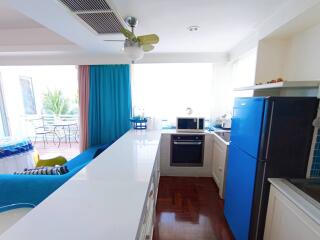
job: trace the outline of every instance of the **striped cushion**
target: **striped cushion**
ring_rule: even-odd
[[[67,166],[57,166],[55,167],[42,167],[31,169],[24,169],[24,171],[16,172],[13,173],[16,175],[62,175],[69,172]]]

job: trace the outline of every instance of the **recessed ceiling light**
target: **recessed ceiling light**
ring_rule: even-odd
[[[190,25],[187,29],[191,32],[198,31],[200,27],[201,26],[193,25],[191,27]]]

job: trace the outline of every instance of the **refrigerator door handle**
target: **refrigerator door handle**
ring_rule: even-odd
[[[266,176],[266,161],[261,161],[264,166],[263,167],[262,184],[262,186],[259,198],[260,199],[259,202],[259,207],[257,219],[257,223],[259,226],[261,215],[262,201],[264,190],[265,184],[264,184]],[[257,228],[257,231],[255,233],[255,239],[258,239],[258,234],[259,232]]]
[[[270,119],[268,132],[266,145],[264,157],[264,160],[267,160],[269,156],[269,149],[270,141],[272,126],[273,119],[274,109],[274,102],[272,102],[271,110]]]

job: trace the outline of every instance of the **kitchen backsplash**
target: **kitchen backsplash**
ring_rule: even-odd
[[[311,177],[320,177],[320,129],[319,127],[317,134],[316,143],[315,141],[313,156],[313,161],[310,174]]]

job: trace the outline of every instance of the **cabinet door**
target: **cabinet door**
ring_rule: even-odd
[[[213,146],[213,153],[212,157],[213,155],[212,170],[212,175],[214,179],[214,180],[218,187],[219,187],[220,181],[218,172],[219,158],[218,160],[219,152],[219,148],[217,148],[217,145],[215,140],[214,139]]]
[[[272,186],[270,191],[268,207],[266,224],[264,236],[264,240],[299,240],[303,239],[314,240],[320,240],[320,226],[309,217],[284,195],[279,191]]]
[[[224,167],[226,152],[226,147],[225,149],[223,145],[222,147],[216,139],[213,144],[213,155],[212,172],[214,179],[219,189],[222,189],[222,187],[224,176]]]

